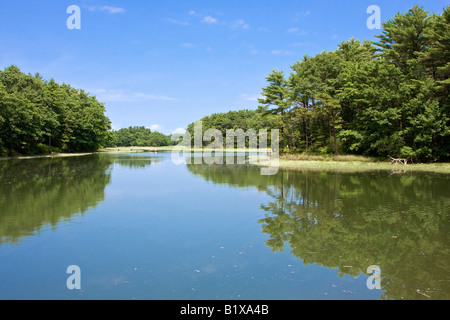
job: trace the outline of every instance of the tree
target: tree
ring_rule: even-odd
[[[93,97],[81,90],[75,89],[66,84],[60,85],[53,80],[45,81],[39,74],[33,75],[24,75],[17,66],[11,66],[0,72],[0,154],[36,154],[49,152],[53,150],[72,152],[94,151],[105,145],[110,137],[110,121],[105,115],[105,106]]]
[[[404,14],[398,13],[394,18],[382,24],[383,28],[382,34],[375,36],[381,40],[376,44],[381,52],[380,56],[395,64],[408,77],[415,78],[424,72],[422,65],[417,63],[418,54],[425,52],[427,48],[426,38],[424,36],[424,31],[429,27],[428,15],[428,11],[426,11],[420,6],[416,5]]]
[[[0,73],[0,80],[3,84],[4,88],[0,103],[0,113],[3,119],[3,124],[1,130],[1,134],[3,143],[7,150],[14,150],[20,153],[26,153],[32,151],[38,144],[43,134],[41,125],[42,117],[39,107],[36,103],[39,96],[35,95],[38,84],[31,76],[27,76],[21,73],[17,67],[13,66]]]
[[[266,81],[269,83],[268,86],[262,89],[262,99],[258,99],[259,103],[263,104],[267,109],[267,114],[280,115],[281,119],[281,131],[280,140],[285,142],[283,142],[285,146],[287,145],[286,138],[287,131],[286,130],[286,124],[287,120],[285,116],[287,111],[291,108],[290,96],[287,79],[286,81],[283,71],[274,70],[266,77]]]
[[[152,132],[151,129],[140,126],[141,127],[136,126],[134,127],[130,126],[129,128],[123,128],[117,131],[112,131],[112,138],[109,146],[123,147],[126,146],[151,146],[155,147],[172,145],[171,137],[163,134],[159,132]]]
[[[424,37],[427,43],[427,50],[418,54],[419,63],[423,64],[431,81],[424,80],[421,84],[423,86],[429,86],[430,90],[429,100],[433,105],[435,122],[431,124],[435,127],[435,133],[432,139],[432,145],[435,150],[434,154],[434,158],[450,158],[450,146],[447,142],[450,136],[450,5],[443,10],[442,15],[433,14],[429,19],[428,27],[424,32]]]
[[[434,160],[450,157],[450,149],[445,141],[450,137],[449,89],[450,59],[449,51],[450,47],[449,41],[450,21],[450,6],[445,8],[442,15],[429,15],[423,8],[416,5],[405,14],[397,14],[394,19],[383,24],[384,32],[378,37],[381,56],[399,68],[405,77],[400,81],[410,88],[410,95],[404,99],[401,107],[404,121],[404,130],[402,134],[407,145],[413,148],[418,158],[424,160]]]
[[[258,131],[262,129],[268,129],[277,124],[278,115],[273,115],[272,113],[268,112],[266,107],[261,106],[256,110],[250,110],[246,109],[235,111],[231,111],[224,113],[216,113],[204,117],[200,120],[202,124],[202,135],[209,129],[218,129],[224,138],[227,134],[227,130],[234,130],[241,129],[245,131],[252,129]],[[193,146],[194,140],[194,128],[195,122],[188,125],[187,130],[190,134],[192,139],[191,143]],[[203,141],[204,147],[210,143]],[[224,139],[224,147],[226,144],[226,139]]]
[[[337,95],[340,89],[339,76],[343,66],[343,58],[334,51],[332,52],[323,52],[311,58],[306,56],[301,62],[295,64],[291,67],[293,71],[289,80],[292,100],[295,107],[301,110],[295,110],[300,122],[298,125],[301,129],[307,146],[310,144],[310,140],[315,140],[315,148],[327,148],[330,146],[334,153],[338,155],[338,130],[342,127],[341,109],[341,105]],[[313,128],[317,129],[313,133]],[[325,128],[329,132],[324,132]]]
[[[335,51],[320,53],[314,56],[305,56],[291,67],[291,74],[286,78],[283,71],[274,70],[266,77],[267,85],[262,90],[261,106],[253,117],[262,116],[265,120],[257,120],[269,128],[280,128],[283,147],[289,146],[289,151],[295,151],[337,155],[341,153],[359,154],[380,157],[407,155],[419,161],[444,161],[450,159],[450,70],[450,6],[445,7],[441,15],[430,14],[417,4],[406,13],[398,13],[394,18],[383,23],[383,29],[376,42],[353,39],[340,43]],[[221,130],[238,125],[247,125],[251,122],[240,122],[241,118],[220,114],[203,118],[203,129],[214,128]]]

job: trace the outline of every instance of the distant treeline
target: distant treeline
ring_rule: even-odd
[[[287,151],[326,154],[352,154],[383,157],[387,156],[412,158],[422,161],[449,161],[450,155],[450,6],[445,7],[441,15],[430,14],[421,7],[415,5],[409,11],[383,23],[383,29],[377,37],[377,42],[352,39],[341,43],[335,51],[321,53],[314,56],[306,56],[292,66],[288,77],[283,71],[273,70],[266,78],[268,84],[262,91],[261,106],[255,111],[246,110],[213,115],[203,118],[203,130],[214,128],[224,131],[235,128],[254,129],[273,128],[280,129],[280,149]],[[193,131],[192,123],[187,131]]]
[[[104,105],[82,90],[73,88],[69,85],[56,83],[53,79],[46,81],[39,74],[33,75],[22,73],[18,67],[11,66],[0,72],[0,156],[22,154],[37,154],[53,152],[82,152],[95,151],[108,143],[111,138],[111,128],[110,121],[105,115]]]
[[[167,146],[174,145],[175,143],[171,141],[171,136],[156,131],[152,132],[150,128],[146,128],[143,126],[133,126],[135,127],[124,128],[116,131],[112,131],[112,138],[108,146],[113,147],[141,146],[154,146],[152,147]]]
[[[225,147],[226,141],[226,136],[227,130],[234,130],[241,129],[245,131],[252,129],[257,131],[261,129],[269,129],[273,127],[277,127],[281,124],[278,116],[268,115],[265,107],[260,107],[256,110],[248,110],[248,109],[236,111],[230,111],[226,113],[217,113],[204,117],[200,120],[202,124],[202,133],[204,134],[207,129],[215,129],[219,130],[224,138],[223,142]],[[194,146],[195,132],[195,122],[188,125],[187,130],[191,136],[192,144]],[[214,141],[204,141],[202,145],[207,146]],[[270,132],[268,132],[269,144],[270,146]],[[246,143],[247,147],[249,142],[247,139]]]

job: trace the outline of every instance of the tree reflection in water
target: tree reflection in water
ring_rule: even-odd
[[[378,265],[381,269],[382,299],[448,299],[450,295],[450,260],[449,243],[450,175],[424,174],[392,174],[386,171],[374,172],[281,171],[274,177],[261,176],[259,169],[248,166],[209,166],[189,165],[189,169],[192,173],[200,175],[209,181],[240,187],[253,186],[267,193],[272,200],[260,207],[267,213],[259,222],[263,232],[269,236],[266,245],[274,252],[283,251],[288,245],[292,254],[302,260],[305,265],[314,264],[336,269],[341,277],[347,274],[356,277],[365,273],[370,265]]]
[[[78,215],[83,215],[90,209],[95,207],[105,199],[104,189],[111,182],[111,167],[115,164],[132,168],[143,168],[161,160],[156,157],[122,155],[97,155],[63,158],[43,158],[28,160],[0,160],[0,246],[5,243],[17,243],[24,237],[34,234],[47,225],[54,227],[62,221],[67,221]]]

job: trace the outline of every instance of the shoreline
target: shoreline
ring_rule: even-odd
[[[278,163],[279,169],[298,170],[310,170],[359,172],[382,171],[390,171],[394,173],[426,172],[444,174],[450,174],[450,163],[425,163],[402,165],[404,164],[391,164],[389,160],[384,161],[362,156],[347,155],[339,156],[325,156],[293,154],[280,155]],[[176,147],[179,152],[187,151],[188,152],[202,152],[206,149],[196,149],[191,147],[169,146],[164,147],[129,147],[107,148],[100,150],[100,153],[118,153],[116,152],[133,153],[160,151],[171,151]],[[255,149],[234,149],[235,152],[262,152],[265,150]],[[260,166],[270,166],[271,162],[254,161],[255,165]],[[274,162],[273,165],[278,165]],[[254,158],[255,156],[249,156]]]
[[[31,159],[52,158],[60,158],[75,157],[91,155],[95,154],[95,152],[92,152],[88,153],[59,153],[43,155],[20,156],[6,157],[0,157],[0,161],[3,160],[26,160]]]
[[[177,146],[167,146],[163,147],[128,147],[106,148],[99,150],[99,153],[116,153],[121,152],[128,153],[151,152],[155,151],[159,152],[160,151],[191,152],[205,152],[209,151],[205,148],[200,149],[200,148],[187,147]],[[251,153],[262,152],[266,151],[263,149],[255,149],[243,148],[245,149],[234,148],[231,152],[249,152]],[[227,148],[223,148],[223,152],[227,152]]]
[[[360,156],[342,156],[336,157],[315,156],[293,155],[281,155],[278,161],[256,161],[254,157],[259,157],[255,155],[252,160],[255,165],[263,167],[266,166],[277,166],[281,169],[294,170],[310,170],[333,171],[359,172],[382,171],[390,171],[393,173],[399,173],[426,172],[444,174],[450,174],[450,163],[425,163],[402,165],[404,164],[392,164],[388,161],[384,162]],[[172,151],[176,146],[167,146],[165,147],[130,147],[104,148],[96,152],[82,153],[61,153],[42,155],[24,156],[4,157],[0,157],[0,160],[20,160],[50,158],[61,158],[85,156],[96,154],[109,153],[138,153],[168,151]],[[202,150],[186,147],[176,151],[182,152],[184,151],[191,152],[201,152]],[[263,152],[262,150],[236,149],[233,152]]]
[[[400,164],[391,164],[388,162],[349,161],[316,160],[290,160],[280,159],[277,166],[281,169],[292,170],[307,170],[330,171],[355,172],[386,171],[390,171],[394,174],[396,173],[400,174],[404,173],[423,172],[445,174],[450,174],[450,163],[428,164],[410,164],[406,165]],[[276,165],[276,162],[257,162],[256,165],[261,166],[265,166]]]

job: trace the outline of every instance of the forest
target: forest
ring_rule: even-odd
[[[153,131],[150,129],[143,126],[133,126],[135,127],[124,128],[117,130],[112,130],[112,138],[107,146],[114,147],[143,146],[148,146],[157,147],[174,145],[176,143],[171,141],[171,135],[165,135],[157,131]]]
[[[377,157],[403,157],[420,161],[448,161],[450,157],[450,6],[444,8],[442,14],[430,14],[420,6],[415,6],[405,13],[399,13],[393,18],[383,23],[381,33],[373,40],[360,40],[353,38],[339,44],[336,50],[311,56],[306,55],[292,65],[289,75],[281,70],[273,70],[266,78],[267,86],[262,89],[258,110],[245,110],[214,114],[203,118],[203,130],[214,128],[225,133],[227,129],[280,129],[280,150],[288,152],[329,155],[350,154]],[[188,131],[193,134],[193,124],[189,124]]]
[[[83,90],[74,88],[66,84],[58,84],[52,79],[48,81],[44,80],[40,74],[31,75],[22,73],[18,67],[13,65],[0,72],[0,156],[38,154],[57,152],[86,152],[95,151],[108,144],[112,137],[110,120],[105,116],[105,106]]]

